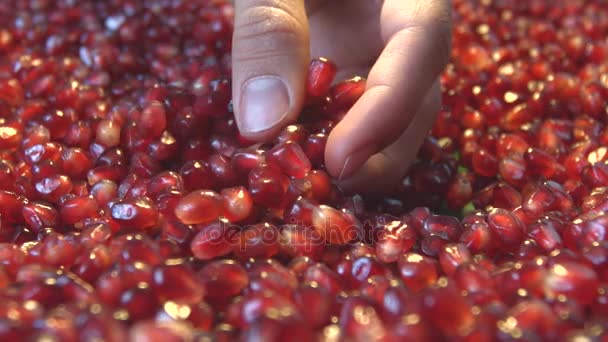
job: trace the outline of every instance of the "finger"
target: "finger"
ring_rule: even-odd
[[[425,98],[423,103],[408,127],[395,142],[380,152],[371,156],[363,166],[350,178],[339,183],[346,191],[371,195],[385,195],[393,191],[405,175],[409,167],[416,157],[418,150],[427,134],[431,128],[440,110],[441,94],[438,82],[436,82]]]
[[[369,157],[393,143],[409,125],[430,87],[448,61],[450,45],[450,6],[447,0],[421,0],[411,1],[387,0],[381,12],[382,35],[387,44],[370,72],[365,92],[329,136],[325,155],[326,165],[331,175],[340,179],[347,179],[367,161]]]
[[[305,80],[309,59],[309,39],[308,24],[303,0],[236,0],[235,5],[235,28],[233,36],[233,53],[232,57],[234,106],[236,121],[242,135],[251,140],[265,140],[271,138],[283,126],[295,120],[303,104],[305,93]]]

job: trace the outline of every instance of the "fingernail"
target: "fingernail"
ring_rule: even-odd
[[[359,168],[364,165],[367,160],[375,153],[374,147],[370,146],[369,147],[363,148],[352,153],[346,158],[338,178],[338,182],[349,178],[353,176]]]
[[[246,82],[243,88],[240,105],[239,124],[241,131],[253,133],[267,130],[273,127],[285,118],[290,106],[289,94],[285,84],[282,80],[276,77],[268,76],[261,76],[250,79]]]

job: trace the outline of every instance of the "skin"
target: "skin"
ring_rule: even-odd
[[[385,194],[399,182],[416,156],[417,151],[440,109],[440,91],[437,78],[448,61],[450,49],[451,5],[448,0],[235,0],[235,30],[233,38],[233,90],[236,119],[242,135],[252,140],[263,141],[271,139],[285,126],[296,121],[304,102],[306,73],[311,57],[326,57],[335,62],[339,70],[337,81],[362,74],[368,78],[364,94],[331,133],[326,146],[325,159],[328,172],[347,190],[372,194]],[[284,85],[287,90],[255,97],[269,99],[255,104],[258,110],[252,110],[251,101],[244,100],[248,82],[264,76],[270,76]]]

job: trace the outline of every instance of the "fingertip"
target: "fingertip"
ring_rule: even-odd
[[[326,145],[325,156],[325,165],[328,172],[331,176],[338,180],[350,178],[372,155],[378,151],[377,146],[367,145],[362,148],[353,149],[351,137],[353,133],[351,128],[344,126],[337,126],[330,134]]]
[[[385,153],[381,152],[373,155],[349,178],[339,181],[339,186],[348,193],[358,193],[365,194],[369,196],[383,196],[395,191],[397,185],[400,181],[403,175],[403,167],[401,167]]]

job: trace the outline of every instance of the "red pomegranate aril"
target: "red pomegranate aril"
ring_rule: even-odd
[[[240,264],[232,260],[225,259],[210,262],[204,266],[197,272],[197,276],[202,285],[209,300],[213,302],[217,301],[221,302],[232,298],[240,293],[247,286],[249,279],[247,272]]]
[[[326,59],[321,57],[310,62],[308,73],[306,87],[308,96],[317,97],[323,96],[328,93],[337,71],[337,69],[334,63]]]
[[[408,252],[412,248],[417,237],[417,235],[413,228],[401,221],[392,221],[385,226],[378,234],[376,245],[376,256],[381,262],[388,263],[397,261],[402,254]]]
[[[319,205],[321,206],[314,207],[311,214],[313,228],[328,242],[338,244],[344,244],[350,242],[358,236],[360,227],[356,219],[352,215],[325,205]]]
[[[8,191],[0,190],[0,214],[3,220],[5,220],[10,223],[14,223],[23,222],[22,212],[24,204],[26,204],[26,199],[20,196],[13,192]]]
[[[203,260],[207,260],[222,256],[229,254],[233,251],[234,246],[237,242],[238,235],[240,232],[238,228],[224,219],[220,219],[220,220],[205,224],[201,224],[196,226],[198,232],[192,240],[190,247],[192,254],[197,258]]]
[[[342,284],[338,275],[324,264],[320,263],[315,263],[306,269],[303,276],[303,281],[306,283],[316,283],[321,288],[322,288],[332,295],[338,294],[342,289]]]
[[[151,266],[161,264],[161,260],[158,247],[148,236],[139,234],[128,234],[118,236],[111,241],[110,248],[114,259],[118,259],[123,265],[125,272],[124,276],[130,280],[132,286],[139,282],[149,282],[151,278]]]
[[[120,223],[120,225],[126,228],[130,228],[140,230],[148,230],[155,227],[158,222],[158,212],[153,202],[148,197],[139,197],[141,198],[127,199],[116,202],[111,205],[111,215],[113,219]]]
[[[359,98],[364,92],[366,84],[366,80],[360,77],[354,77],[352,79],[340,82],[331,87],[330,92],[331,100],[330,109],[330,114],[336,114],[336,111],[344,111],[351,107]]]
[[[551,210],[556,204],[557,200],[555,195],[552,190],[548,187],[544,185],[540,185],[531,193],[525,198],[522,204],[523,210],[531,215],[538,215]]]
[[[16,125],[12,125],[4,125],[0,126],[0,149],[12,149],[17,148],[22,140],[23,136],[20,128]]]
[[[455,244],[450,244],[446,245],[440,253],[438,257],[440,265],[444,273],[449,276],[452,276],[458,267],[465,264],[469,263],[472,259],[471,253],[469,251],[466,246],[460,243]]]
[[[185,195],[177,204],[175,208],[175,215],[183,224],[196,224],[205,223],[218,219],[223,213],[223,198],[218,194],[212,191],[202,190],[197,190]]]
[[[152,177],[147,185],[147,195],[156,200],[159,194],[166,192],[171,191],[183,191],[183,184],[182,179],[180,175],[174,172],[170,171],[166,171],[157,174]]]
[[[99,209],[97,201],[93,198],[86,196],[82,197],[77,197],[67,200],[63,202],[59,205],[59,209],[61,217],[63,223],[68,224],[75,224],[85,219],[90,218],[97,217]]]
[[[295,142],[291,141],[287,141],[276,146],[267,152],[266,159],[269,166],[277,169],[292,177],[303,178],[311,169],[311,164],[301,147]]]
[[[31,202],[23,205],[22,210],[22,214],[24,219],[26,223],[32,231],[37,233],[44,228],[51,227],[51,228],[56,227],[59,222],[58,218],[58,214],[55,208],[49,205],[41,203]]]
[[[238,222],[243,220],[250,216],[253,209],[253,200],[248,190],[243,187],[235,187],[233,188],[228,188],[221,191],[221,195],[223,198],[223,212],[225,217],[232,222]]]
[[[157,297],[162,301],[173,301],[188,304],[197,304],[202,300],[204,292],[202,287],[195,278],[192,270],[183,264],[164,264],[156,267],[153,272],[153,281],[152,285]]]
[[[462,228],[460,223],[456,218],[447,216],[437,215],[432,215],[424,220],[423,226],[421,227],[423,234],[427,235],[438,235],[443,239],[451,241],[455,241],[459,236],[461,232]]]
[[[72,268],[72,271],[83,280],[89,283],[94,283],[104,271],[112,266],[112,261],[110,253],[107,247],[103,245],[99,245],[81,254],[75,263],[75,267]]]
[[[120,306],[127,311],[129,319],[133,321],[141,320],[152,316],[154,313],[158,304],[153,291],[148,283],[138,283],[135,288],[128,289],[120,296]]]
[[[547,179],[550,179],[564,172],[563,167],[558,164],[557,160],[547,153],[539,149],[531,148],[524,154],[524,158],[526,162],[526,168],[531,175],[537,176],[541,176]]]
[[[562,246],[562,240],[556,229],[555,225],[553,221],[548,219],[541,219],[536,222],[532,224],[528,227],[528,235],[531,239],[535,241],[537,245],[547,252],[552,251]]]
[[[160,137],[167,126],[167,121],[164,107],[162,103],[155,101],[146,105],[142,110],[141,115],[137,123],[137,128],[140,135],[143,139],[154,139]]]
[[[289,178],[278,171],[267,166],[261,166],[253,169],[250,173],[248,179],[248,188],[254,201],[254,203],[268,207],[275,208],[279,208],[285,205],[284,201],[289,183]]]
[[[292,257],[302,256],[306,256],[316,260],[320,259],[325,247],[325,243],[321,236],[317,235],[315,230],[311,229],[308,227],[296,225],[286,225],[282,227],[280,234],[279,241],[282,252]]]
[[[87,181],[90,186],[101,181],[105,180],[115,182],[120,182],[127,174],[127,169],[122,166],[112,166],[109,165],[105,166],[99,166],[89,170],[87,174]]]
[[[521,244],[525,235],[525,228],[517,216],[504,209],[495,208],[487,215],[487,222],[493,239],[498,248],[505,250],[511,250]]]
[[[446,200],[449,207],[455,209],[460,208],[470,201],[473,195],[473,191],[471,181],[472,176],[464,174],[457,174],[448,187]]]
[[[107,148],[113,147],[117,146],[120,142],[121,134],[121,128],[118,123],[108,120],[101,120],[97,125],[96,132],[96,136],[95,141]]]
[[[473,153],[472,160],[472,166],[474,171],[478,174],[482,176],[491,177],[495,175],[498,171],[498,161],[495,156],[494,156],[484,149],[481,149]]]
[[[280,248],[279,241],[279,231],[274,225],[267,223],[260,223],[255,225],[250,226],[239,232],[233,248],[234,253],[242,260],[246,260],[250,258],[271,257],[277,254]]]
[[[62,169],[64,173],[73,179],[83,179],[86,177],[88,170],[93,167],[93,162],[86,152],[79,148],[69,148],[64,150],[61,158],[62,162]]]
[[[0,99],[6,103],[11,106],[16,106],[21,104],[24,100],[24,92],[23,88],[21,84],[18,79],[12,78],[2,79],[0,82]]]
[[[438,272],[438,265],[437,261],[425,256],[415,253],[409,253],[402,256],[398,261],[399,273],[402,280],[407,288],[415,292],[418,292],[431,285],[437,281],[439,275]]]
[[[345,337],[352,337],[356,336],[366,340],[377,338],[381,339],[386,337],[387,331],[377,311],[371,303],[361,298],[351,297],[343,304],[339,320],[341,329],[344,333]]]
[[[583,305],[591,304],[596,299],[599,281],[594,270],[584,264],[572,262],[557,263],[550,267],[548,272],[543,282],[546,295],[551,298],[555,298],[560,295],[575,300]]]
[[[184,189],[192,191],[192,190],[201,189],[214,188],[216,183],[214,179],[214,175],[209,164],[205,162],[199,161],[189,161],[184,163],[180,170],[180,174],[184,183]]]
[[[296,143],[301,146],[304,142],[308,136],[308,132],[306,128],[302,125],[289,125],[282,130],[277,137],[276,140],[277,145],[291,141]]]

